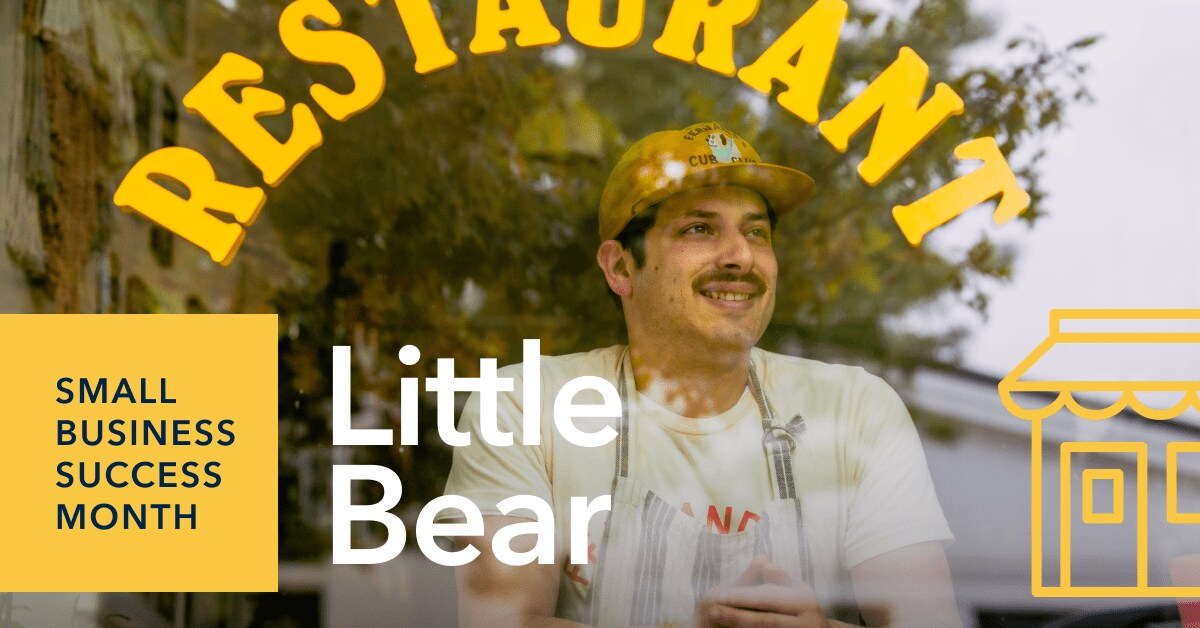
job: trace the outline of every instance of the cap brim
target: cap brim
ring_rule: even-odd
[[[638,215],[649,206],[683,190],[710,185],[726,184],[742,186],[760,192],[778,216],[782,216],[796,209],[813,195],[815,185],[813,179],[801,171],[779,165],[753,162],[735,162],[716,165],[689,173],[640,200],[634,208],[633,216]]]

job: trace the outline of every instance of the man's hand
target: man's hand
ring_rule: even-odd
[[[920,543],[872,558],[850,570],[859,607],[868,625],[910,628],[962,628],[963,624],[956,608],[949,570],[942,548],[939,543]],[[789,575],[761,555],[755,559],[747,570],[734,582],[715,588],[703,597],[689,626],[705,628],[732,626],[782,626],[804,628],[834,628],[848,625],[823,617],[813,589]]]
[[[813,590],[772,563],[764,555],[755,558],[747,570],[733,582],[713,589],[702,598],[692,624],[703,628],[732,626],[810,628],[828,628],[835,625],[823,616]]]

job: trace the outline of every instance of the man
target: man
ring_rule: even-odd
[[[755,348],[774,311],[777,270],[772,238],[776,219],[798,207],[812,192],[813,180],[799,171],[762,162],[746,141],[716,124],[697,124],[682,130],[655,133],[634,144],[614,168],[601,198],[599,264],[623,311],[630,345],[542,360],[543,410],[552,409],[555,394],[564,383],[583,374],[607,378],[621,393],[623,417],[575,423],[586,432],[612,426],[618,437],[604,447],[575,447],[543,420],[542,446],[489,447],[480,436],[478,399],[471,398],[459,428],[473,432],[472,446],[457,449],[446,492],[470,497],[485,513],[485,538],[470,539],[483,555],[459,570],[460,616],[464,625],[743,625],[830,626],[834,616],[881,626],[960,626],[941,542],[950,539],[910,417],[891,387],[863,370],[773,354]],[[532,494],[555,506],[557,564],[510,567],[491,555],[493,536],[521,518],[501,515],[495,504],[518,494]],[[568,565],[570,497],[612,495],[612,511],[592,518],[588,565]],[[521,432],[519,394],[501,395],[498,412],[501,429]],[[583,391],[576,404],[600,402]],[[520,367],[509,367],[503,374],[519,379]]]

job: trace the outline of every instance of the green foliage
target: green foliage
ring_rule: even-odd
[[[1069,104],[1090,99],[1076,53],[1098,41],[1090,36],[1054,52],[1032,34],[1009,42],[1009,56],[980,67],[956,66],[958,50],[991,34],[991,26],[963,0],[928,0],[883,11],[851,11],[821,105],[827,119],[894,60],[901,45],[912,46],[930,66],[932,81],[946,81],[966,101],[966,112],[939,130],[875,188],[862,184],[854,169],[869,147],[871,127],[855,138],[846,154],[836,153],[812,128],[734,79],[666,58],[650,49],[665,20],[668,3],[651,3],[641,41],[626,50],[596,51],[574,44],[543,51],[510,48],[502,54],[476,58],[465,49],[474,29],[474,2],[437,2],[443,29],[459,63],[425,77],[414,74],[412,50],[391,2],[372,8],[348,0],[337,3],[348,29],[360,33],[379,50],[389,75],[385,95],[372,109],[341,125],[322,117],[325,142],[278,188],[271,191],[265,212],[302,276],[274,296],[282,321],[280,403],[284,454],[327,443],[330,346],[353,343],[356,353],[355,392],[374,392],[394,404],[399,378],[429,375],[437,357],[459,358],[459,371],[471,373],[481,356],[517,361],[522,338],[541,338],[546,354],[583,350],[619,341],[624,329],[595,265],[597,201],[607,173],[627,142],[651,132],[715,118],[746,137],[766,159],[805,170],[818,181],[818,196],[798,215],[783,219],[776,239],[782,277],[775,322],[764,341],[768,346],[798,339],[808,348],[836,347],[891,364],[914,364],[961,339],[961,329],[925,337],[897,331],[888,321],[948,295],[985,312],[989,282],[1009,280],[1013,254],[984,238],[959,259],[908,246],[891,218],[890,208],[925,195],[959,173],[951,152],[958,143],[993,134],[1034,201],[1024,219],[1031,223],[1045,211],[1038,169],[1048,132],[1060,127]],[[306,66],[286,55],[275,29],[284,1],[240,2],[232,15],[208,12],[201,27],[267,68],[266,86],[299,103],[314,80],[346,92],[351,82],[338,68]],[[755,19],[736,33],[736,64],[744,67],[805,11],[810,3],[763,3]],[[364,454],[422,477],[405,476],[405,498],[438,493],[447,455],[426,437],[417,451]],[[414,368],[400,366],[394,351],[408,342],[419,346],[425,358]],[[565,35],[563,3],[548,3],[551,19]],[[202,46],[200,62],[214,62],[224,49]],[[385,424],[397,421],[393,406],[380,412]],[[270,129],[286,136],[287,124]]]

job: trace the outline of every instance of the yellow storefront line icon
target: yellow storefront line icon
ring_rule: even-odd
[[[1079,352],[1099,350],[1118,354],[1123,370],[1141,361],[1150,362],[1167,350],[1200,351],[1200,309],[1063,309],[1050,312],[1050,334],[998,384],[1002,404],[1015,416],[1031,421],[1031,512],[1031,592],[1038,597],[1200,597],[1200,586],[1151,586],[1149,573],[1150,455],[1165,457],[1164,495],[1153,495],[1156,504],[1165,503],[1165,512],[1154,512],[1171,525],[1197,526],[1194,536],[1200,538],[1200,512],[1187,511],[1178,498],[1178,479],[1181,456],[1200,454],[1200,442],[1185,441],[1169,442],[1163,452],[1152,451],[1146,442],[1069,441],[1060,445],[1058,464],[1058,583],[1045,581],[1046,543],[1055,541],[1044,520],[1047,505],[1043,495],[1045,463],[1043,432],[1043,420],[1064,412],[1087,421],[1102,421],[1128,410],[1149,420],[1170,421],[1189,411],[1200,410],[1200,375],[1174,379],[1157,372],[1149,377],[1123,377],[1124,373],[1107,373],[1099,366],[1072,379],[1041,379],[1030,374],[1036,364],[1044,370],[1056,362],[1077,369],[1092,368],[1089,361],[1079,359]],[[1072,578],[1072,524],[1076,513],[1084,526],[1110,526],[1131,525],[1136,527],[1136,576],[1120,585],[1076,585]],[[1094,454],[1131,459],[1132,470],[1107,465],[1083,469],[1078,487],[1073,487],[1072,462]],[[1126,513],[1126,472],[1132,473],[1133,513]],[[1170,396],[1167,406],[1147,403],[1144,396]],[[1111,496],[1111,507],[1100,507],[1101,496]],[[1200,366],[1200,361],[1186,359],[1173,362]]]

